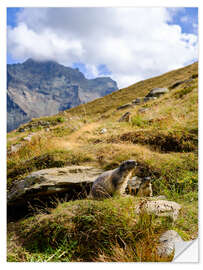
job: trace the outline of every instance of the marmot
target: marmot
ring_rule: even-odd
[[[152,189],[151,178],[149,177],[145,177],[140,185],[139,190],[138,188],[137,196],[142,197],[152,197],[153,195]]]
[[[119,167],[113,170],[107,171],[101,174],[94,182],[91,191],[91,197],[96,198],[107,198],[113,196],[114,194],[123,195],[124,195],[125,191],[128,181],[132,174],[132,173],[137,165],[137,163],[133,160],[127,160],[122,163]]]

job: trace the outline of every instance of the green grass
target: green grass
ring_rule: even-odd
[[[179,232],[185,241],[197,236],[193,233],[197,230],[197,211],[195,206],[196,200],[191,203],[189,211],[189,203],[182,209],[179,217],[175,223],[169,218],[165,217],[156,218],[155,216],[144,213],[139,216],[135,214],[134,208],[141,199],[130,197],[122,198],[116,197],[111,199],[106,199],[102,201],[84,200],[74,201],[61,204],[48,215],[38,215],[15,224],[11,224],[8,228],[8,261],[55,261],[118,261],[123,262],[156,261],[168,261],[173,258],[165,258],[161,260],[156,253],[156,249],[160,234],[169,229],[173,229]],[[18,245],[14,247],[11,238],[16,238]],[[190,230],[191,222],[196,225],[192,227],[193,231]]]
[[[13,247],[9,245],[9,250],[8,261],[76,261],[99,261],[102,257],[106,257],[105,261],[146,261],[154,261],[158,260],[154,247],[157,243],[157,238],[161,231],[171,227],[171,222],[165,218],[165,223],[161,217],[162,223],[158,222],[153,216],[144,215],[136,216],[134,212],[134,206],[138,200],[130,197],[128,198],[117,198],[101,201],[82,200],[61,204],[49,215],[43,215],[34,217],[18,223],[12,230],[19,241],[18,251],[13,253]],[[117,248],[121,252],[117,254]],[[142,251],[143,245],[146,249]],[[24,254],[28,255],[24,259]]]

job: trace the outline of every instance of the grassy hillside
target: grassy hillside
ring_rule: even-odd
[[[90,165],[101,168],[105,170],[117,167],[123,160],[135,159],[139,165],[135,175],[142,176],[151,176],[153,180],[153,187],[154,195],[163,195],[180,203],[183,207],[180,217],[175,223],[152,220],[144,221],[140,220],[135,227],[125,215],[132,215],[128,210],[136,198],[113,199],[102,202],[83,200],[61,204],[48,215],[43,214],[33,217],[32,222],[28,219],[9,225],[8,249],[9,261],[58,261],[63,260],[70,261],[78,259],[80,261],[148,261],[159,260],[154,253],[150,253],[155,245],[157,237],[166,228],[175,228],[185,240],[196,238],[198,233],[198,203],[197,199],[198,189],[198,63],[189,66],[140,82],[94,101],[71,109],[52,117],[45,117],[34,120],[20,128],[25,132],[14,131],[8,134],[8,152],[15,144],[22,144],[18,151],[8,154],[8,190],[12,187],[13,183],[20,180],[32,171],[50,167],[60,167],[73,164]],[[153,87],[168,87],[170,91],[156,100],[121,110],[116,110],[119,106],[128,103],[138,97],[144,97]],[[109,224],[109,228],[104,229],[105,235],[99,235],[98,228],[104,225],[99,223],[105,211],[113,211],[115,220],[105,220],[104,227]],[[86,235],[83,235],[90,224],[94,224],[94,230],[89,232],[90,241],[89,252],[85,259],[82,251]],[[152,239],[149,234],[154,236],[154,245],[149,245],[141,255],[135,247],[135,238],[137,247],[147,246]],[[131,113],[131,118],[129,122],[118,122],[119,118],[127,111]],[[36,247],[33,251],[23,239],[31,239],[36,236]],[[137,231],[143,231],[143,226],[151,227],[150,233],[146,231],[141,237],[135,237]],[[114,240],[115,235],[108,236],[109,232],[119,230],[118,236],[123,240]],[[77,209],[78,203],[82,211],[75,213],[72,221],[71,209]],[[30,142],[22,139],[30,133],[34,134]],[[121,241],[125,241],[128,252],[122,247]],[[95,244],[99,246],[94,255],[93,248]],[[65,242],[63,243],[59,241],[61,233]],[[50,239],[51,242],[44,243],[44,238]],[[107,129],[107,133],[101,134],[103,128]],[[39,248],[42,240],[44,249]],[[79,230],[82,237],[77,236]],[[78,251],[78,242],[81,249]],[[125,218],[119,214],[124,213]],[[70,226],[69,231],[66,226]],[[101,241],[101,246],[97,244]],[[109,243],[108,248],[105,243]]]

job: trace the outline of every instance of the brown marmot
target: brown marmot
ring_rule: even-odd
[[[151,177],[147,177],[141,178],[137,176],[135,176],[130,179],[129,179],[127,187],[127,193],[131,195],[143,197],[151,197],[153,193],[152,190]]]
[[[117,194],[120,195],[124,195],[125,191],[128,181],[132,174],[132,173],[137,165],[136,161],[132,160],[127,160],[122,163],[119,167],[113,170],[110,170],[103,173],[94,181],[91,191],[91,195],[90,196],[94,198],[107,198]]]
[[[145,177],[140,185],[139,190],[138,188],[137,196],[142,197],[152,197],[153,195],[152,189],[151,178],[149,177]]]

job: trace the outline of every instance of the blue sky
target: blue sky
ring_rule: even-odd
[[[182,32],[187,33],[197,33],[197,29],[195,27],[194,29],[194,24],[197,25],[198,25],[198,8],[186,8],[181,10],[173,17],[173,21],[170,23],[168,24],[176,24],[181,26]]]
[[[45,8],[7,8],[7,14],[8,36],[8,45],[7,64],[22,62],[29,58],[34,58],[38,60],[53,60],[65,65],[80,69],[88,78],[99,76],[111,76],[116,79],[122,77],[119,85],[124,86],[129,83],[162,73],[171,69],[183,66],[197,60],[197,42],[196,40],[198,32],[198,8],[171,8],[153,9],[152,13],[149,8],[141,9],[137,8],[128,10],[103,8],[91,9],[69,9],[61,8],[57,9]],[[41,48],[37,52],[36,45],[42,44]],[[166,58],[165,54],[166,50],[171,57]],[[134,73],[130,70],[135,67]],[[183,54],[181,57],[178,49]],[[136,25],[140,23],[140,28]],[[179,60],[174,59],[179,56]],[[147,63],[145,68],[143,63]],[[176,54],[176,45],[177,47],[177,57]],[[95,21],[95,25],[91,24]],[[158,35],[160,30],[160,38]],[[173,43],[170,39],[174,39]],[[156,59],[160,57],[160,61]],[[140,64],[137,61],[139,58]]]

